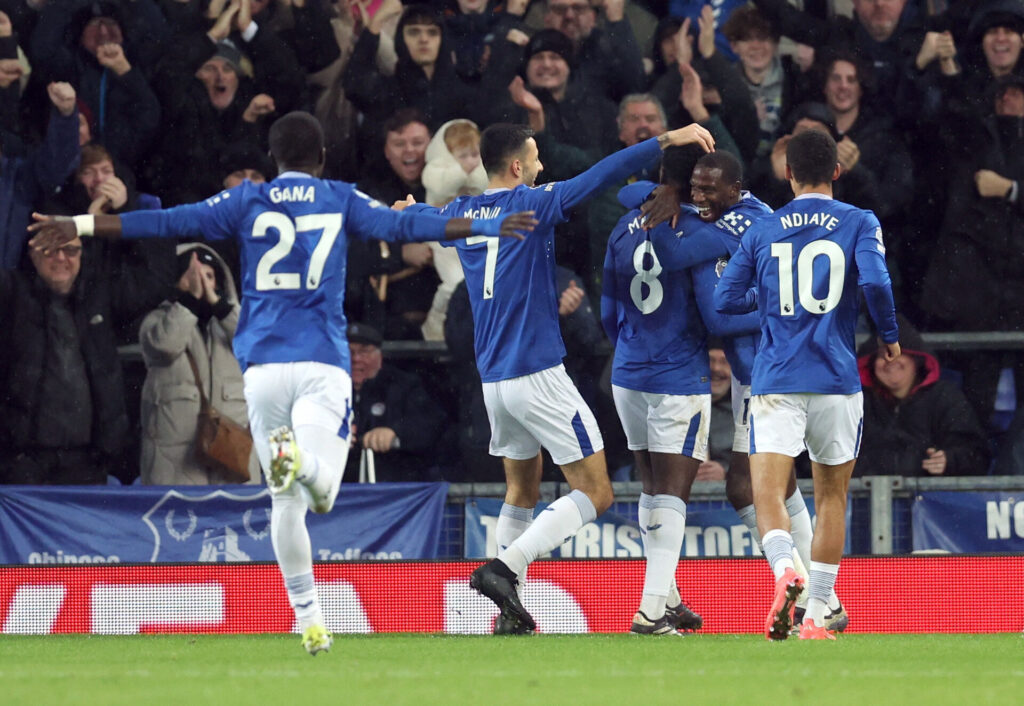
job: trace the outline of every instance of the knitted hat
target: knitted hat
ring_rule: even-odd
[[[571,67],[573,60],[573,48],[571,40],[563,33],[554,29],[545,29],[535,33],[525,48],[523,59],[526,64],[535,54],[545,51],[550,51],[560,55]]]

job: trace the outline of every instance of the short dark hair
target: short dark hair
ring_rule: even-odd
[[[742,165],[735,155],[729,152],[722,150],[717,151],[703,155],[698,161],[696,166],[701,166],[708,169],[720,169],[722,173],[722,178],[727,184],[742,183],[743,175],[743,169]]]
[[[293,111],[276,120],[270,128],[269,139],[271,153],[279,167],[312,167],[320,164],[324,148],[324,134],[318,119],[309,113],[301,111]]]
[[[661,182],[679,187],[683,198],[689,199],[689,186],[693,170],[700,158],[704,153],[702,149],[695,145],[687,145],[679,147],[670,147],[664,150],[662,160]]]
[[[513,158],[523,150],[527,140],[533,137],[535,133],[532,129],[525,125],[508,123],[495,123],[485,129],[481,135],[480,153],[483,166],[489,175],[497,175],[504,171]]]
[[[416,123],[420,123],[426,126],[426,120],[420,111],[415,108],[402,108],[393,113],[383,124],[384,136],[391,132],[400,132],[406,128],[409,124]]]
[[[836,164],[838,160],[836,142],[829,134],[816,130],[806,130],[792,137],[786,147],[786,159],[794,180],[799,184],[806,185],[831,184]]]
[[[747,5],[734,10],[721,28],[721,33],[731,42],[767,38],[777,42],[780,36],[778,30],[769,19],[755,7]]]

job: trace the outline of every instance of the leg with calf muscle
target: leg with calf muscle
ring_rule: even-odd
[[[537,557],[559,546],[575,535],[579,529],[609,507],[614,499],[605,463],[603,450],[585,458],[562,467],[563,472],[573,491],[546,507],[518,539],[496,557],[518,576]]]
[[[308,490],[311,499],[310,507],[315,513],[328,513],[333,507],[341,482],[348,456],[349,444],[347,436],[343,438],[339,437],[335,431],[319,425],[305,424],[294,427],[296,442],[300,450],[301,465],[296,479]]]
[[[532,525],[534,509],[539,499],[540,485],[542,474],[542,457],[539,453],[536,457],[527,460],[503,459],[507,487],[505,500],[498,517],[495,532],[499,552],[505,551]],[[521,592],[525,582],[528,567],[524,566],[521,572],[517,573],[518,587]]]
[[[832,466],[812,462],[812,472],[814,480],[817,528],[812,544],[808,586],[808,601],[805,620],[810,620],[819,626],[823,626],[830,598],[833,594],[844,544],[846,527],[845,516],[849,482],[855,465],[855,460]]]
[[[787,568],[794,568],[793,554],[794,550],[790,527],[790,518],[785,504],[786,494],[793,468],[793,459],[786,455],[775,453],[756,453],[750,456],[751,481],[758,526],[762,539],[763,549],[776,577],[781,576]]]
[[[303,493],[299,488],[294,486],[283,493],[271,496],[272,508],[270,529],[273,549],[284,580],[290,603],[303,630],[312,625],[323,625],[323,619],[313,580],[311,545],[305,521],[308,505]]]

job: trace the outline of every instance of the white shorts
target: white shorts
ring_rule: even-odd
[[[269,469],[270,452],[268,438],[271,431],[282,426],[290,426],[294,431],[301,427],[318,427],[329,431],[339,438],[338,448],[344,451],[340,458],[329,460],[345,469],[350,431],[352,386],[349,374],[343,368],[316,362],[294,362],[252,365],[244,373],[244,390],[254,444],[265,472]]]
[[[492,433],[489,450],[491,455],[526,461],[536,456],[542,447],[548,450],[555,464],[563,465],[580,460],[603,449],[603,441],[593,414],[561,365],[534,373],[504,381],[483,383],[483,394]]]
[[[646,450],[657,453],[681,454],[702,461],[707,459],[710,426],[711,394],[691,395],[675,395],[648,393],[612,385],[613,397],[618,414],[627,438],[627,445],[630,450]]]
[[[733,375],[731,390],[731,402],[734,421],[734,434],[732,451],[738,453],[749,453],[749,418],[751,394],[749,385],[743,385]]]
[[[863,395],[859,392],[851,395],[825,394],[778,394],[756,395],[751,398],[750,411],[750,454],[769,452],[795,457],[806,447],[812,461],[826,465],[838,465],[855,459],[858,455],[863,426]]]

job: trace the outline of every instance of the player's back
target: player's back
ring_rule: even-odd
[[[255,185],[248,182],[215,198],[240,197],[238,238],[241,254],[242,288],[242,309],[235,339],[235,351],[242,365],[281,362],[314,361],[349,368],[349,352],[344,335],[346,327],[343,305],[346,274],[347,239],[345,230],[351,199],[364,198],[349,184],[287,173],[271,182]]]
[[[602,307],[614,306],[614,323],[607,324],[606,328],[614,327],[616,349],[611,382],[622,387],[646,392],[681,395],[700,394],[709,392],[709,361],[705,344],[706,332],[694,299],[690,273],[664,265],[657,246],[642,227],[640,210],[633,210],[620,220],[610,235],[606,257]],[[657,228],[670,228],[667,224]]]
[[[477,236],[455,242],[463,268],[473,313],[477,365],[483,382],[494,382],[522,376],[559,365],[566,354],[559,326],[554,245],[554,224],[565,219],[551,192],[561,183],[553,183],[541,187],[489,190],[482,195],[460,197],[441,210],[442,215],[453,217],[490,218],[525,210],[534,211],[540,224],[522,240]]]
[[[763,332],[754,367],[753,394],[805,393],[851,394],[861,389],[855,354],[855,328],[859,310],[858,286],[860,277],[857,260],[858,253],[876,249],[882,253],[881,230],[873,213],[826,197],[810,196],[799,197],[758,222],[748,232],[744,244],[754,261],[757,274],[758,306]]]

